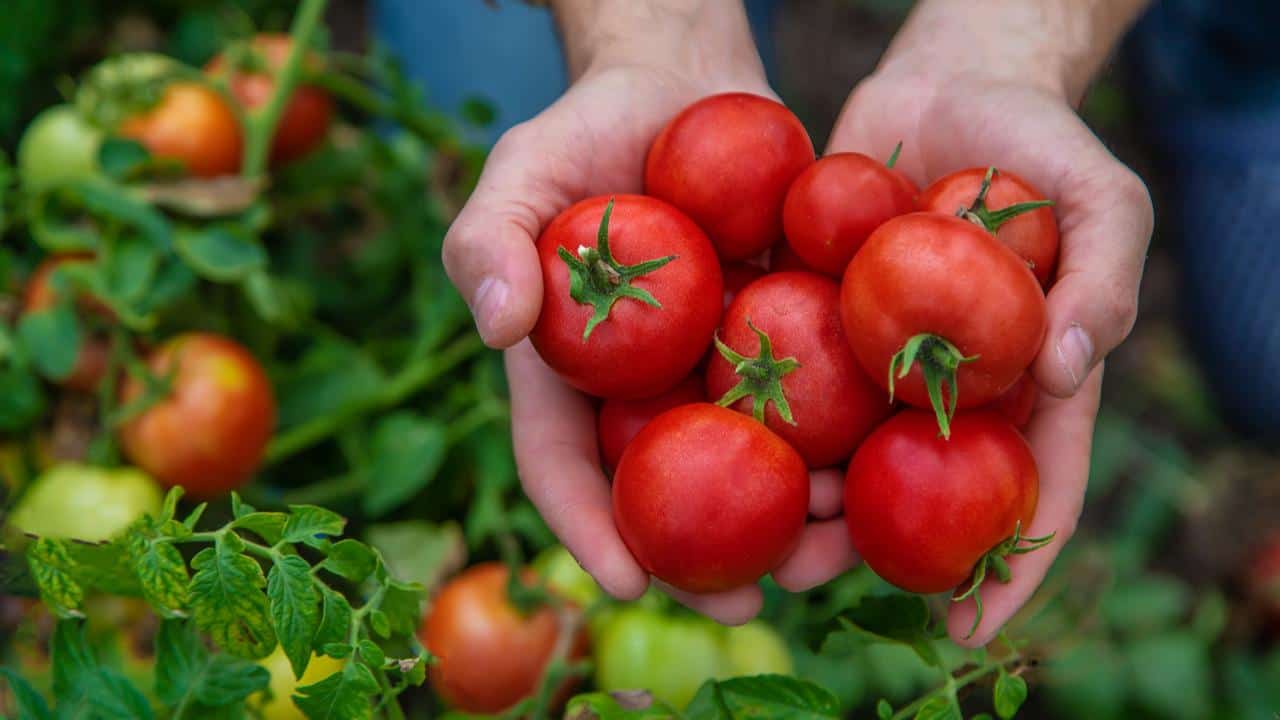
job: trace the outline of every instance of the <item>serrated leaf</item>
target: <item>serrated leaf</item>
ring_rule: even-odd
[[[386,658],[385,654],[379,646],[371,640],[366,638],[360,640],[357,644],[358,649],[361,656],[370,667],[380,667],[386,662]]]
[[[233,520],[232,527],[248,530],[259,536],[267,543],[273,545],[282,539],[289,515],[279,512],[250,512]]]
[[[53,380],[65,379],[75,366],[83,339],[83,334],[73,306],[68,303],[60,303],[50,308],[25,313],[18,324],[17,333],[27,355],[41,374]]]
[[[372,716],[371,702],[378,689],[377,682],[368,668],[358,663],[347,663],[342,672],[335,673],[315,684],[299,687],[294,697],[295,704],[310,718],[331,718],[335,720],[366,720]]]
[[[92,589],[112,594],[130,596],[140,596],[142,592],[141,585],[133,567],[127,548],[127,542],[123,537],[108,543],[91,543],[73,542],[67,546],[75,565],[75,577],[85,590]]]
[[[12,695],[15,701],[20,720],[51,720],[52,716],[46,701],[21,675],[7,667],[0,667],[0,673],[7,681]]]
[[[851,632],[875,640],[898,642],[908,645],[927,663],[936,667],[941,667],[941,660],[927,630],[929,618],[929,611],[924,599],[916,595],[895,594],[880,596],[866,596],[837,619],[845,632]]]
[[[231,491],[230,496],[233,518],[239,519],[257,511],[254,507],[243,501],[243,500],[237,491]]]
[[[186,565],[179,551],[171,543],[155,539],[153,534],[147,532],[151,518],[147,518],[130,529],[127,537],[127,544],[131,565],[140,582],[143,594],[148,603],[163,617],[173,617],[182,613],[188,603],[188,588],[190,581]]]
[[[229,226],[214,226],[200,229],[182,229],[177,235],[174,248],[177,252],[197,274],[215,282],[235,282],[243,280],[266,267],[267,255],[260,242]]]
[[[295,677],[302,677],[310,658],[313,641],[320,622],[319,596],[310,573],[310,566],[302,557],[291,555],[277,559],[270,570],[267,581],[271,615],[275,625],[276,635],[290,661]]]
[[[190,583],[190,602],[193,618],[200,629],[209,634],[219,647],[241,657],[261,658],[276,646],[276,638],[270,621],[268,600],[262,589],[267,584],[259,563],[236,552],[235,545],[239,542],[233,534],[220,535],[214,547],[202,549],[191,561],[196,572]]]
[[[79,609],[84,597],[84,590],[75,578],[76,565],[70,550],[71,541],[46,538],[38,538],[28,546],[26,554],[31,573],[39,589],[41,598],[54,614],[61,618],[79,617],[83,615]]]
[[[917,712],[914,717],[915,720],[963,720],[961,713],[953,699],[936,696],[926,702]]]
[[[214,655],[207,650],[190,622],[166,619],[162,624],[155,641],[156,663],[156,696],[170,706],[189,704],[192,699],[202,705],[213,707],[235,704],[267,686],[270,677],[266,669],[250,661],[223,655]]]
[[[396,634],[408,635],[414,632],[422,618],[422,605],[425,598],[425,589],[417,583],[405,583],[392,579],[388,583],[379,609],[386,617],[390,631]]]
[[[383,638],[389,638],[391,634],[391,627],[389,619],[386,613],[381,610],[373,610],[367,615],[369,624],[374,633]]]
[[[366,532],[368,543],[378,550],[390,575],[402,581],[418,583],[428,590],[435,588],[444,579],[465,565],[467,557],[466,547],[461,530],[456,523],[450,522],[435,526],[419,520],[371,525]]]
[[[347,520],[336,513],[320,507],[309,505],[292,505],[288,507],[290,511],[283,533],[283,539],[288,542],[300,542],[311,544],[315,542],[318,536],[341,536]]]
[[[323,650],[325,646],[336,643],[344,643],[347,639],[353,611],[347,599],[336,591],[326,586],[322,588],[322,606],[321,619],[314,636],[314,646]]]
[[[363,543],[352,539],[344,539],[332,546],[326,559],[321,563],[321,567],[353,582],[361,582],[373,572],[376,560],[372,549]]]
[[[688,720],[709,720],[745,718],[787,718],[795,720],[819,720],[841,717],[838,699],[828,691],[816,685],[794,678],[778,675],[761,675],[718,681],[710,681],[700,689],[684,712]]]
[[[51,663],[53,670],[53,687],[58,717],[89,717],[116,720],[149,720],[153,717],[150,706],[143,694],[126,679],[110,668],[99,664],[85,636],[83,623],[75,620],[60,620],[55,626],[51,649]]]
[[[374,430],[371,443],[372,463],[368,470],[367,490],[363,499],[364,510],[370,517],[379,517],[396,508],[413,497],[434,479],[443,463],[447,447],[444,425],[437,421],[424,419],[411,412],[401,412],[383,419]]]
[[[208,502],[200,502],[182,521],[182,525],[193,532],[208,506]]]
[[[647,691],[620,691],[611,693],[599,692],[577,696],[567,704],[564,720],[674,720],[680,716],[670,707],[654,699]]]
[[[995,684],[993,692],[993,704],[998,715],[1005,720],[1013,718],[1028,696],[1028,689],[1026,681],[1022,677],[1010,675],[1001,672]]]

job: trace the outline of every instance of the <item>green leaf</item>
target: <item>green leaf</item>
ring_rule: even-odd
[[[202,549],[191,561],[196,572],[190,584],[190,602],[193,618],[200,629],[210,635],[218,646],[236,655],[251,658],[260,658],[269,653],[277,643],[270,620],[268,600],[262,589],[266,582],[260,566],[252,559],[240,554],[236,548],[239,541],[230,535],[220,535],[214,547]]]
[[[17,330],[18,336],[27,354],[41,373],[50,379],[60,380],[68,376],[75,366],[83,339],[80,322],[71,303],[60,303],[47,309],[25,313],[19,322]]]
[[[66,546],[74,565],[74,576],[83,588],[97,590],[113,594],[129,596],[138,596],[142,594],[142,588],[139,580],[134,571],[124,538],[108,543],[94,543],[72,542]]]
[[[1122,632],[1135,635],[1173,626],[1185,617],[1191,607],[1191,592],[1185,583],[1174,577],[1152,575],[1146,575],[1128,579],[1123,579],[1103,597],[1102,611],[1110,626]]]
[[[371,525],[366,532],[367,541],[378,550],[390,575],[401,580],[418,583],[427,589],[435,588],[442,580],[465,565],[467,554],[461,530],[456,523],[450,522],[436,526],[419,520]]]
[[[1026,681],[1021,677],[1001,672],[995,684],[993,692],[993,701],[995,709],[998,715],[1005,720],[1013,718],[1028,696],[1028,689]]]
[[[909,645],[927,663],[936,667],[941,667],[941,660],[927,630],[929,619],[929,610],[923,598],[917,595],[894,594],[881,596],[866,596],[838,619],[843,630],[875,640],[885,640]]]
[[[564,720],[676,720],[679,716],[671,707],[655,699],[646,691],[621,691],[609,693],[599,692],[574,697],[567,705]]]
[[[283,540],[290,543],[302,542],[308,544],[315,544],[318,536],[340,536],[345,528],[346,520],[336,513],[323,508],[311,505],[289,505],[290,513],[283,531]]]
[[[778,675],[762,675],[718,681],[710,681],[702,687],[684,712],[688,720],[706,720],[746,718],[787,718],[793,720],[816,720],[841,717],[839,703],[831,693],[816,685],[794,678]]]
[[[110,668],[99,664],[86,640],[82,621],[60,620],[55,626],[51,649],[51,664],[53,668],[53,688],[59,717],[90,717],[108,720],[151,720],[153,716],[149,703],[143,694],[125,678]]]
[[[368,668],[360,663],[347,663],[342,672],[333,674],[315,684],[299,687],[294,697],[295,704],[310,718],[329,718],[345,720],[366,720],[372,716],[371,700],[378,691],[377,682]]]
[[[344,539],[333,545],[329,550],[328,557],[321,563],[321,567],[353,582],[361,582],[373,572],[376,560],[372,549],[363,543],[352,539]]]
[[[881,720],[890,720],[893,714],[893,709],[889,702],[882,698],[877,702],[876,709],[877,717]]]
[[[264,269],[268,261],[267,254],[259,241],[230,226],[215,226],[198,229],[184,228],[177,233],[175,250],[197,274],[215,282],[239,282]]]
[[[248,274],[241,282],[240,287],[258,316],[273,326],[288,329],[298,328],[310,313],[314,300],[307,286],[268,274],[264,271],[256,271]]]
[[[307,561],[296,555],[288,555],[276,559],[269,573],[267,581],[271,615],[274,622],[277,637],[290,661],[295,677],[302,677],[310,658],[313,641],[320,622],[319,597]]]
[[[314,647],[322,650],[325,646],[338,643],[343,643],[347,640],[353,611],[347,599],[335,590],[326,586],[321,589],[322,597],[322,606],[321,619],[314,636]]]
[[[380,608],[392,633],[407,635],[412,634],[420,623],[422,616],[422,605],[425,598],[425,589],[416,583],[404,583],[394,580],[389,580]],[[380,633],[385,637],[388,633]]]
[[[241,702],[251,694],[266,688],[270,678],[266,669],[253,662],[224,655],[210,654],[190,622],[165,619],[155,639],[156,696],[171,707],[194,700],[202,705],[213,707],[229,705]]]
[[[282,539],[289,515],[279,512],[250,512],[242,516],[238,516],[231,525],[236,528],[248,530],[254,533],[267,543],[273,545]]]
[[[187,294],[196,284],[196,276],[180,258],[173,254],[168,254],[160,258],[145,297],[139,298],[136,304],[136,310],[141,313],[148,314],[165,308]]]
[[[171,227],[165,216],[146,202],[135,197],[121,186],[99,180],[89,180],[74,184],[69,194],[92,214],[125,224],[135,228],[157,249],[167,249],[171,243]]]
[[[1064,717],[1112,720],[1124,717],[1127,679],[1124,664],[1115,649],[1101,640],[1086,638],[1074,647],[1065,648],[1058,656],[1050,658],[1044,667],[1045,675],[1043,690],[1048,696],[1049,704],[1063,710]]]
[[[963,720],[960,710],[954,699],[949,697],[935,696],[926,702],[917,712],[914,717],[915,720]]]
[[[0,673],[7,681],[21,720],[53,720],[46,700],[24,679],[15,671],[6,667],[0,667]]]
[[[27,547],[27,558],[31,573],[39,589],[41,598],[54,614],[60,618],[81,617],[80,606],[84,597],[84,590],[75,578],[76,564],[71,554],[71,541],[46,538],[38,538]]]
[[[135,140],[112,136],[105,139],[98,149],[98,163],[105,174],[116,180],[126,180],[135,176],[148,165],[151,157],[146,148]]]
[[[204,513],[207,510],[208,502],[201,502],[188,513],[187,517],[182,520],[182,525],[193,532]]]
[[[1177,631],[1169,634],[1135,640],[1126,650],[1131,692],[1140,705],[1160,717],[1174,718],[1200,718],[1209,715],[1209,699],[1212,694],[1212,668],[1207,646],[1197,637],[1189,632]]]
[[[491,126],[496,118],[496,109],[488,102],[480,98],[471,97],[464,100],[459,110],[461,116],[465,122],[479,128],[485,128]]]
[[[182,613],[188,602],[188,586],[190,581],[185,563],[179,551],[169,542],[156,540],[152,529],[153,519],[148,516],[130,529],[126,540],[131,564],[140,582],[144,597],[153,608],[163,617],[174,617]]]
[[[369,480],[362,504],[367,515],[378,517],[396,508],[417,494],[435,477],[443,463],[446,452],[446,433],[442,423],[424,419],[412,412],[400,412],[383,419],[374,430],[371,444],[373,461],[368,470]]]
[[[375,668],[380,667],[386,662],[386,658],[385,654],[379,646],[371,640],[365,638],[358,641],[357,645],[360,655],[367,664]]]
[[[319,650],[325,655],[331,657],[340,659],[348,657],[352,654],[353,648],[350,644],[343,642],[332,642],[324,644]]]
[[[376,362],[364,348],[344,340],[321,336],[310,347],[300,360],[283,375],[275,385],[279,403],[279,424],[281,428],[289,428],[314,417],[329,413],[372,394],[386,381],[385,375]]]
[[[45,400],[39,380],[30,370],[29,365],[10,362],[0,370],[0,431],[17,431],[27,426],[43,414],[45,406]]]
[[[391,634],[391,628],[390,621],[386,613],[381,610],[373,610],[367,615],[369,624],[374,633],[383,638],[389,638]]]
[[[139,239],[125,239],[116,243],[111,254],[99,266],[101,287],[98,293],[111,300],[114,306],[134,307],[145,295],[152,284],[162,252],[151,244]]]

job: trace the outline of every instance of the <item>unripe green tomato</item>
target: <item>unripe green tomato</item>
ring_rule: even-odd
[[[37,191],[59,184],[93,176],[99,173],[98,154],[103,134],[90,124],[70,105],[57,105],[44,110],[30,124],[21,138],[17,151],[17,164],[23,184],[28,190]]]
[[[163,493],[159,485],[147,475],[133,467],[112,469],[69,463],[54,465],[39,476],[23,495],[10,516],[9,522],[14,529],[43,537],[103,541],[117,536],[129,525],[143,515],[159,513],[163,502]]]
[[[783,639],[773,628],[761,621],[754,621],[741,626],[724,628],[724,644],[729,672],[732,676],[743,676],[765,674],[793,675],[794,671],[793,659]]]
[[[562,546],[554,546],[543,551],[534,560],[533,567],[538,576],[555,592],[584,609],[588,607],[601,596],[600,588],[594,579],[586,573],[568,551]]]
[[[617,612],[603,628],[596,642],[596,685],[605,690],[647,689],[655,698],[678,708],[683,708],[707,679],[727,677],[728,669],[719,628],[709,621],[686,617],[669,617],[649,608],[630,607]]]
[[[343,669],[345,661],[313,653],[301,678],[295,678],[292,667],[281,646],[277,646],[273,653],[257,661],[270,674],[269,687],[271,698],[267,700],[264,692],[255,693],[248,698],[248,706],[259,708],[264,720],[306,720],[306,715],[293,703],[292,696],[297,688],[314,684]]]

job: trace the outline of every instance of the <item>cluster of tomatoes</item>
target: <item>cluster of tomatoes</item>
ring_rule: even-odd
[[[799,542],[809,509],[809,470],[846,466],[845,517],[857,553],[882,577],[909,592],[938,593],[990,574],[1008,580],[1007,555],[1032,550],[1049,539],[1021,537],[1038,504],[1038,469],[1019,427],[1027,424],[1038,392],[1027,371],[1046,333],[1045,291],[1057,262],[1058,230],[1048,200],[1014,174],[976,167],[942,177],[922,191],[892,165],[858,153],[837,153],[815,160],[812,143],[798,119],[780,103],[750,94],[726,94],[709,97],[683,110],[661,131],[648,152],[644,194],[584,199],[555,218],[537,241],[544,283],[543,309],[530,339],[542,359],[572,386],[601,399],[597,432],[605,467],[612,470],[613,515],[620,534],[636,559],[650,574],[686,592],[713,593],[751,584],[783,562]]]

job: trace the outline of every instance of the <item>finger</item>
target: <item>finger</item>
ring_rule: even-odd
[[[843,496],[844,474],[840,469],[831,468],[810,472],[811,481],[809,513],[812,517],[820,519],[829,519],[840,514],[843,507]]]
[[[623,542],[613,521],[610,486],[599,468],[593,409],[588,399],[567,386],[539,359],[528,340],[506,351],[506,365],[511,391],[511,407],[514,449],[522,486],[549,526],[583,568],[611,595],[629,601],[643,594],[648,584],[648,574],[638,565]]]
[[[1008,557],[1012,580],[1006,585],[989,578],[980,589],[984,607],[982,621],[969,637],[977,607],[972,598],[952,605],[948,617],[948,632],[957,643],[968,648],[986,645],[1032,595],[1075,530],[1083,505],[1088,476],[1092,434],[1098,407],[1103,368],[1099,365],[1090,375],[1076,396],[1067,400],[1043,396],[1028,428],[1027,438],[1035,455],[1040,474],[1039,500],[1034,521],[1022,531],[1025,537],[1055,536],[1049,544],[1028,554]]]
[[[655,585],[686,607],[711,618],[725,625],[742,625],[754,618],[763,607],[763,595],[758,585],[750,585],[719,593],[703,594],[696,594],[677,589],[661,581],[655,580]]]
[[[852,547],[844,518],[808,524],[796,548],[783,564],[772,573],[773,579],[783,588],[793,592],[802,592],[823,584],[851,568],[859,561]]]

